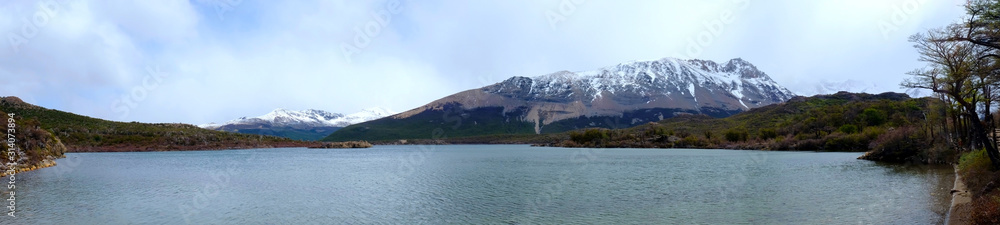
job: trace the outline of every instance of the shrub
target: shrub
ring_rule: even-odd
[[[818,132],[817,132],[815,137],[816,139],[820,139],[825,137],[829,135],[829,133],[825,131],[820,131]]]
[[[776,138],[774,143],[770,146],[769,147],[770,150],[793,150],[792,146],[793,147],[796,144],[798,140],[797,140],[792,137],[792,138],[784,136],[780,136]]]
[[[812,151],[820,150],[823,146],[823,141],[818,139],[808,139],[806,140],[802,140],[795,143],[790,148],[790,149],[797,150],[814,150]]]
[[[860,133],[870,140],[875,140],[880,136],[886,132],[886,129],[881,127],[870,127],[863,129],[865,130]],[[874,146],[873,146],[869,148],[874,148]]]
[[[570,135],[571,140],[577,143],[582,144],[591,143],[596,144],[601,141],[609,139],[608,131],[600,129],[588,129],[582,133],[578,132],[571,132]]]
[[[870,145],[873,149],[860,158],[865,159],[878,161],[901,162],[906,162],[929,163],[928,152],[931,148],[934,142],[922,130],[912,127],[902,127],[888,131],[881,135],[873,142]]]
[[[974,170],[989,170],[991,163],[984,148],[980,150],[974,151],[963,154],[959,160],[958,168],[961,173],[965,173]]]
[[[744,130],[740,129],[734,129],[736,128],[728,130],[724,133],[724,135],[726,140],[730,142],[739,142],[748,140],[749,133]]]
[[[778,136],[777,132],[773,129],[768,128],[764,128],[759,131],[759,135],[760,139],[765,140],[767,140],[775,138]]]
[[[572,132],[569,132],[570,140],[577,143],[583,143],[585,140],[583,134],[584,133],[574,131],[570,131]]]
[[[704,147],[708,145],[708,142],[702,139],[697,137],[697,136],[692,135],[684,138],[680,141],[677,143],[681,146],[686,147]]]
[[[848,134],[853,134],[858,132],[858,128],[856,125],[850,124],[846,124],[842,126],[838,129],[838,130],[843,133]]]
[[[863,151],[868,150],[869,143],[870,141],[863,136],[859,134],[843,134],[835,133],[837,134],[830,135],[824,138],[825,142],[823,149],[829,151]]]
[[[872,108],[869,108],[864,110],[862,114],[863,116],[864,121],[866,122],[868,126],[877,126],[881,125],[885,123],[887,119],[887,117],[886,113],[880,110]]]
[[[949,146],[942,140],[938,139],[939,140],[933,140],[934,144],[928,148],[924,150],[922,156],[925,162],[929,163],[938,164],[950,164],[954,162],[957,158],[956,156],[957,152],[955,149]]]
[[[992,167],[991,162],[985,149],[975,151],[969,152],[961,156],[958,167],[960,174],[971,192],[975,195],[979,195],[989,191],[987,190],[981,190],[990,183],[1000,179],[1000,173],[992,171]]]

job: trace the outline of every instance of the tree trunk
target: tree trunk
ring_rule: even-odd
[[[965,149],[966,147],[962,135],[963,137],[963,132],[961,132],[962,127],[961,125],[961,121],[958,116],[956,111],[952,111],[952,131],[951,133],[955,135],[952,139],[956,146],[960,147],[960,151]]]
[[[1000,169],[1000,154],[998,154],[997,149],[994,145],[986,143],[990,140],[986,137],[986,133],[982,125],[973,125],[976,129],[976,135],[981,141],[985,147],[986,150],[994,168],[995,169]],[[978,121],[979,119],[975,117],[974,121]]]
[[[997,135],[996,130],[995,119],[993,115],[988,113],[988,117],[987,117],[989,125],[987,128],[989,133],[991,134],[991,142],[990,144],[996,149],[998,148],[997,141]],[[987,112],[991,112],[988,109]]]
[[[978,116],[978,115],[973,114],[973,116],[969,116],[972,128],[974,133],[972,138],[973,138],[983,146],[984,146],[987,153],[991,161],[992,165],[994,169],[1000,169],[1000,153],[997,152],[997,149],[994,145],[986,143],[990,140],[986,135],[986,132],[984,128],[984,124],[982,124]],[[975,107],[966,103],[962,103],[964,104],[967,110],[974,113],[975,111]]]

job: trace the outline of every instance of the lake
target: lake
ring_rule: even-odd
[[[17,174],[17,219],[4,216],[0,224],[420,224],[834,224],[941,224],[948,209],[954,176],[950,166],[925,166],[886,164],[854,159],[862,153],[783,152],[681,149],[576,149],[531,147],[524,145],[451,145],[443,146],[378,146],[368,149],[315,149],[293,148],[209,151],[118,153],[69,153],[53,167]]]

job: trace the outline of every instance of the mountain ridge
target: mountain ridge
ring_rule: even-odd
[[[332,134],[323,140],[346,140],[366,138],[363,133],[395,132],[414,133],[391,128],[389,120],[408,120],[419,115],[429,113],[415,120],[391,126],[421,127],[407,123],[425,123],[430,127],[448,120],[446,113],[456,112],[460,115],[465,112],[493,113],[494,117],[472,123],[495,122],[508,124],[520,133],[526,122],[535,134],[559,132],[588,127],[628,127],[685,114],[703,114],[715,117],[724,117],[758,107],[786,101],[797,95],[778,84],[752,64],[740,58],[735,58],[721,64],[709,60],[664,58],[659,60],[627,62],[594,70],[577,72],[561,71],[533,77],[516,76],[495,84],[456,93],[416,108],[382,119],[354,125]],[[411,135],[379,135],[385,137],[406,137]],[[375,123],[382,125],[369,126]]]

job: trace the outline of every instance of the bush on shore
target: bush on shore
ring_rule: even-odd
[[[954,149],[944,145],[944,141],[929,136],[926,131],[917,127],[902,127],[900,128],[892,129],[879,136],[871,143],[872,149],[860,158],[869,160],[893,162],[926,163],[942,164],[954,161],[955,153]]]

